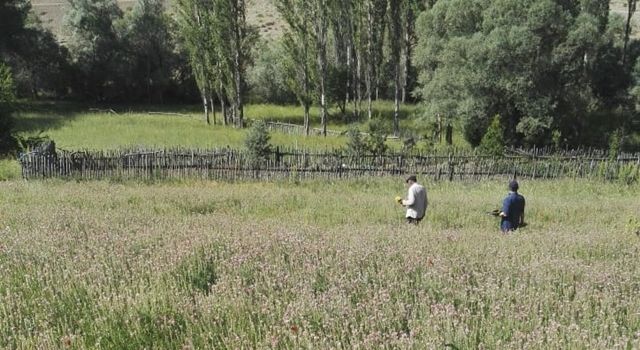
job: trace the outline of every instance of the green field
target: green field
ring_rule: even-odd
[[[246,131],[220,125],[207,125],[202,114],[197,108],[187,107],[163,108],[146,107],[128,108],[115,108],[118,114],[92,112],[87,109],[74,106],[68,109],[54,105],[50,110],[45,107],[29,108],[18,114],[16,130],[24,135],[35,135],[41,132],[54,140],[60,149],[84,149],[99,150],[138,147],[143,148],[166,147],[190,147],[197,148],[226,147],[242,147]],[[295,145],[313,148],[338,147],[344,144],[344,139],[338,138],[307,137],[296,135],[284,135],[274,134],[271,139],[275,145]],[[249,106],[246,113],[248,119],[257,119],[256,110],[260,110],[260,117],[278,120],[292,120],[295,115],[295,108],[280,108],[273,106]],[[149,111],[165,113],[176,113],[180,115],[149,115]]]
[[[31,136],[41,133],[53,139],[59,148],[76,150],[81,149],[101,150],[134,147],[150,148],[159,147],[242,147],[247,130],[240,130],[220,125],[208,126],[198,106],[155,106],[114,107],[115,114],[89,111],[88,107],[60,104],[38,104],[23,106],[21,112],[17,114],[17,123],[16,130],[20,135]],[[302,110],[299,106],[250,105],[245,108],[245,117],[250,120],[261,119],[303,125]],[[315,149],[339,148],[346,144],[346,137],[331,137],[292,135],[272,133],[272,144],[277,145],[284,145]],[[422,132],[420,124],[415,122],[417,107],[413,105],[407,105],[402,108],[402,127],[418,133]],[[332,130],[344,131],[351,126],[355,126],[366,132],[368,120],[348,124],[332,109],[328,128]],[[374,116],[391,121],[393,104],[387,101],[375,103]],[[319,109],[314,107],[311,111],[311,122],[313,127],[319,127]],[[147,112],[175,113],[175,115],[151,115]],[[217,117],[220,124],[220,113]]]
[[[529,225],[514,235],[499,235],[496,221],[483,213],[497,206],[505,192],[503,182],[463,183],[427,183],[431,203],[426,221],[418,228],[403,225],[401,209],[393,203],[393,197],[405,191],[398,179],[364,179],[346,182],[261,183],[167,182],[157,184],[94,182],[2,182],[0,190],[0,348],[34,349],[39,348],[112,349],[133,348],[201,349],[206,348],[371,348],[630,349],[640,347],[640,269],[637,263],[640,239],[635,232],[640,208],[639,188],[585,181],[521,182],[528,205],[526,217]]]

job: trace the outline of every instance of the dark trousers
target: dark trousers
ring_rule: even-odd
[[[417,225],[421,222],[423,218],[418,218],[406,217],[406,223],[408,224]]]

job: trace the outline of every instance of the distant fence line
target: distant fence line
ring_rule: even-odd
[[[265,124],[268,130],[281,133],[293,135],[303,135],[306,133],[304,125],[300,125],[291,123],[278,122],[272,121],[265,121]],[[344,134],[343,132],[332,130],[327,129],[326,132],[328,136],[340,136]],[[309,132],[313,135],[322,135],[322,129],[310,127]]]
[[[306,131],[304,125],[274,121],[265,121],[265,125],[269,131],[277,132],[292,135],[305,135]],[[327,129],[325,133],[329,136],[345,136],[349,133],[347,130],[341,131]],[[322,128],[310,128],[309,132],[313,135],[322,135]],[[398,136],[387,135],[386,138],[388,140],[400,140]],[[360,134],[366,136],[370,134],[366,132],[360,132]]]
[[[418,153],[410,155],[397,154],[375,155],[346,155],[336,151],[310,151],[294,149],[278,148],[259,162],[253,161],[246,150],[223,148],[206,150],[197,149],[133,150],[70,152],[64,151],[48,154],[34,152],[21,155],[22,175],[24,179],[53,178],[98,179],[184,179],[188,178],[226,180],[265,179],[304,179],[308,178],[337,179],[371,176],[403,176],[407,174],[416,174],[423,178],[438,180],[477,180],[498,177],[509,177],[515,175],[519,178],[535,179],[572,178],[594,178],[632,182],[637,181],[640,176],[640,154],[636,158],[623,157],[613,160],[602,157],[583,157],[576,156],[564,157],[515,155],[499,157],[483,156],[470,153],[442,154]]]

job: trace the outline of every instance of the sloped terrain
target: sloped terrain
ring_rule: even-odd
[[[263,38],[268,39],[275,38],[282,32],[283,24],[271,0],[250,0],[248,18],[249,22],[258,27],[259,31]],[[33,11],[41,18],[46,27],[51,28],[56,35],[65,36],[64,25],[64,15],[69,6],[66,0],[32,0]],[[130,11],[136,0],[117,0],[124,11]],[[170,7],[171,1],[167,1]]]

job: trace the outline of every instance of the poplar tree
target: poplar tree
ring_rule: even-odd
[[[312,38],[313,32],[313,28],[310,20],[312,15],[310,2],[305,0],[276,0],[276,5],[279,12],[287,23],[288,27],[283,36],[284,46],[288,56],[286,60],[287,76],[287,82],[290,89],[296,96],[304,110],[304,124],[305,134],[309,136],[310,128],[309,112],[313,99],[313,80],[314,60],[313,58],[315,50]]]
[[[328,7],[331,5],[330,0],[310,0],[311,4],[311,9],[313,16],[312,20],[313,26],[313,37],[315,46],[317,63],[318,92],[320,98],[321,120],[322,135],[326,137],[327,121],[328,117],[326,91],[327,73],[327,45],[329,24],[328,13]]]
[[[200,0],[176,0],[175,6],[178,29],[189,57],[189,62],[201,96],[206,122],[210,125],[210,117],[209,106],[213,104],[209,101],[211,93],[212,87],[217,83],[215,74],[211,67],[213,58],[217,56],[216,52],[212,52],[216,46],[213,43],[214,38],[208,25],[208,19],[210,18],[213,8],[204,1]]]
[[[389,30],[390,56],[393,69],[394,79],[394,101],[393,124],[393,131],[395,136],[399,136],[399,110],[401,87],[400,79],[402,40],[402,29],[401,8],[403,4],[404,0],[389,0]]]
[[[214,0],[214,17],[216,28],[215,34],[217,38],[216,43],[221,49],[221,58],[227,62],[221,65],[222,80],[225,84],[224,89],[231,102],[233,111],[232,116],[234,125],[239,128],[244,127],[244,103],[246,71],[251,59],[250,52],[258,37],[257,30],[246,21],[247,0]]]
[[[179,30],[183,38],[190,57],[190,62],[200,90],[206,117],[209,123],[208,102],[212,106],[212,96],[215,91],[221,104],[225,124],[230,123],[239,128],[244,127],[244,110],[245,78],[247,65],[250,61],[249,53],[257,38],[257,31],[246,22],[246,0],[176,0]],[[230,101],[232,110],[231,117],[226,116],[226,101]]]

